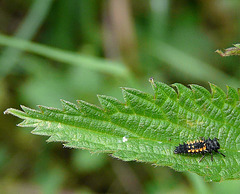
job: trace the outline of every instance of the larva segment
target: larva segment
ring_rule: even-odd
[[[225,157],[226,156],[217,150],[220,149],[220,145],[217,138],[211,139],[209,138],[205,140],[205,138],[201,138],[203,139],[192,141],[187,141],[187,145],[186,143],[182,144],[179,144],[174,151],[175,154],[193,153],[197,154],[201,154],[203,155],[199,162],[205,157],[205,153],[210,153],[211,155],[211,159],[213,162],[213,151],[220,154]]]

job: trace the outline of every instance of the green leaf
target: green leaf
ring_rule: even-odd
[[[217,50],[215,51],[223,57],[229,56],[240,55],[240,44],[234,44],[233,46],[235,47],[231,47],[224,50],[224,52],[220,50]]]
[[[118,76],[129,79],[131,82],[132,80],[132,75],[129,71],[122,63],[116,62],[112,62],[94,57],[83,55],[78,54],[70,51],[62,50],[57,48],[53,48],[48,46],[39,44],[24,40],[14,37],[10,37],[0,33],[0,45],[2,45],[15,48],[33,53],[61,62],[69,64],[74,65],[80,66],[88,69],[100,72],[108,73],[115,76]],[[6,71],[2,68],[0,74],[1,76],[2,71]]]
[[[205,177],[206,181],[216,181],[240,178],[240,111],[239,94],[234,88],[227,86],[227,95],[217,86],[210,84],[211,89],[211,93],[203,87],[196,85],[191,85],[191,88],[186,87],[179,83],[173,84],[177,91],[165,84],[150,80],[154,91],[154,96],[135,89],[126,88],[122,88],[125,103],[121,103],[115,98],[102,95],[98,96],[99,100],[101,104],[101,108],[83,101],[78,101],[76,105],[66,101],[62,100],[63,110],[40,106],[40,111],[34,110],[21,105],[23,111],[12,109],[7,109],[4,113],[9,113],[25,120],[18,126],[27,127],[36,127],[32,132],[34,134],[50,136],[48,141],[52,142],[64,142],[65,147],[87,149],[93,152],[103,152],[111,154],[114,157],[127,161],[133,160],[150,163],[159,166],[169,166],[178,171],[191,171]],[[199,137],[211,138],[218,137],[221,147],[220,151],[226,155],[225,159],[221,154],[214,154],[214,159],[212,162],[210,156],[206,156],[199,164],[200,155],[182,155],[173,153],[175,146],[186,141],[199,139]]]

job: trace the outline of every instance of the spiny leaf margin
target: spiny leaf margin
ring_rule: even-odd
[[[39,106],[40,111],[34,110],[21,105],[22,111],[10,108],[5,111],[5,114],[9,113],[24,120],[17,126],[26,127],[34,127],[33,134],[50,136],[48,142],[64,142],[65,147],[87,149],[93,152],[103,152],[111,154],[114,157],[127,161],[132,161],[132,160],[151,163],[158,166],[169,166],[174,169],[180,171],[191,171],[205,177],[205,181],[219,181],[233,179],[239,179],[240,175],[240,113],[239,92],[231,87],[227,86],[227,94],[214,84],[210,84],[211,92],[200,86],[196,85],[190,85],[190,88],[186,87],[179,83],[173,84],[177,91],[165,84],[160,82],[156,82],[150,79],[154,92],[154,96],[135,89],[126,88],[122,88],[125,103],[121,103],[115,98],[102,95],[98,96],[102,108],[96,106],[83,101],[77,101],[77,105],[63,100],[61,100],[63,110],[56,109],[43,106]],[[175,146],[183,142],[190,140],[198,139],[200,137],[216,137],[220,139],[221,147],[221,151],[228,157],[224,158],[215,154],[213,163],[207,158],[198,164],[199,156],[195,155],[191,156],[177,155],[173,153]]]

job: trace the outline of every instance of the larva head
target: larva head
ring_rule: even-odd
[[[217,139],[218,138],[214,138],[212,141],[215,149],[216,150],[220,149],[220,145]]]

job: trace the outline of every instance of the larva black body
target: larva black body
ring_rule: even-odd
[[[220,149],[220,145],[217,138],[211,139],[209,138],[205,140],[205,138],[202,138],[202,139],[191,142],[183,143],[184,144],[179,144],[174,151],[175,154],[184,154],[188,153],[195,154],[201,154],[203,155],[199,161],[200,162],[205,157],[205,153],[210,153],[211,155],[211,159],[213,162],[213,151],[218,153],[225,157],[226,156],[217,150]]]

